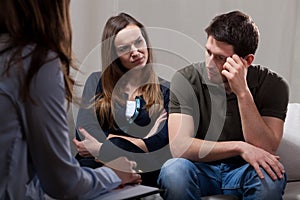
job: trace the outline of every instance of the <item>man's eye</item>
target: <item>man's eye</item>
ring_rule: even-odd
[[[217,56],[216,58],[218,61],[222,61],[225,62],[226,61],[226,57],[221,56]]]

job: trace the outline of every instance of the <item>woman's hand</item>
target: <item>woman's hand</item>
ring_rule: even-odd
[[[85,157],[89,157],[91,156],[98,157],[99,152],[102,145],[99,141],[89,134],[85,129],[81,128],[79,128],[80,133],[84,136],[84,140],[80,141],[79,141],[75,138],[73,139],[73,143],[74,143],[78,152],[80,156]]]
[[[135,161],[130,161],[125,157],[120,157],[116,159],[109,162],[105,164],[105,166],[111,168],[118,176],[122,181],[120,186],[122,186],[126,184],[138,184],[142,182],[140,174],[139,173],[138,175],[134,169],[138,166],[137,165]]]

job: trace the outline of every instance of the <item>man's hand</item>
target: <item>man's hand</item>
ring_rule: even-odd
[[[121,185],[130,184],[138,184],[142,182],[140,174],[137,174],[135,170],[134,170],[137,166],[136,162],[132,161],[130,161],[125,157],[120,157],[116,159],[109,162],[105,164],[105,166],[111,168],[118,176],[122,181]]]
[[[241,95],[248,89],[246,77],[247,75],[247,69],[249,65],[245,59],[239,57],[239,56],[235,54],[231,57],[228,57],[225,62],[223,66],[222,75],[224,75],[228,81],[230,88],[237,96]]]
[[[283,178],[283,174],[285,171],[283,166],[279,161],[279,156],[274,155],[262,149],[245,142],[242,142],[240,146],[241,150],[242,150],[241,157],[251,165],[253,166],[257,173],[259,177],[263,179],[265,177],[264,176],[260,168],[261,167],[266,171],[273,180],[275,180],[278,178]]]
[[[79,128],[80,133],[84,136],[84,140],[83,141],[79,141],[75,138],[74,137],[73,142],[76,146],[76,148],[80,156],[84,157],[95,156],[93,157],[98,157],[99,152],[102,145],[99,141],[89,134],[85,129],[81,128]]]

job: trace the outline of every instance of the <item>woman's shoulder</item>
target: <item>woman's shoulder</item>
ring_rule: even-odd
[[[159,82],[161,90],[163,93],[168,92],[170,87],[170,82],[164,79],[159,77],[158,80],[159,78]]]
[[[165,104],[165,108],[167,109],[168,101],[169,103],[170,87],[170,82],[164,79],[160,78],[159,77],[160,89],[164,99]]]
[[[88,77],[86,80],[85,86],[86,85],[90,85],[94,86],[98,85],[99,81],[101,77],[101,72],[99,71],[95,71],[97,72],[92,72]]]
[[[87,80],[91,79],[89,80],[95,80],[99,81],[101,77],[101,71],[95,71],[97,72],[93,72],[88,76]]]

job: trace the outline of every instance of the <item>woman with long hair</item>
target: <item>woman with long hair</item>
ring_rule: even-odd
[[[1,159],[0,168],[0,199],[43,199],[45,193],[52,197],[60,199],[92,199],[123,184],[140,182],[140,175],[132,172],[135,163],[122,158],[118,159],[127,171],[113,170],[107,167],[102,167],[94,170],[87,168],[81,168],[76,160],[71,156],[69,142],[65,105],[65,99],[72,101],[72,92],[73,82],[69,75],[72,64],[72,50],[71,45],[72,37],[69,12],[70,0],[0,0],[0,27],[0,119],[1,123],[0,132]]]
[[[153,155],[155,152],[167,147],[168,142],[167,119],[169,91],[169,83],[159,78],[156,74],[153,68],[153,54],[149,39],[144,26],[133,17],[125,13],[120,13],[119,15],[109,18],[105,25],[102,37],[101,51],[102,65],[102,73],[96,72],[92,73],[88,78],[85,85],[83,95],[83,104],[85,107],[80,108],[77,120],[77,126],[82,127],[95,137],[91,140],[86,138],[79,143],[79,138],[73,140],[77,147],[78,151],[77,157],[83,166],[97,167],[101,165],[94,161],[95,157],[102,162],[108,161],[116,157],[123,155],[135,160],[141,170],[148,173],[142,173],[142,178],[143,184],[150,185],[156,185],[156,176],[165,156],[169,157],[169,154],[161,155]],[[97,138],[98,142],[93,139]]]

